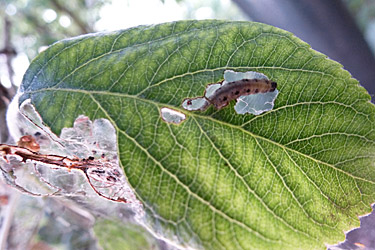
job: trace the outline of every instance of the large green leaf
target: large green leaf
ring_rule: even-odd
[[[130,183],[145,207],[151,229],[181,245],[214,249],[324,249],[326,244],[334,244],[345,239],[343,232],[359,225],[358,216],[372,211],[370,205],[375,199],[375,173],[373,160],[375,156],[374,106],[369,102],[370,97],[341,65],[328,59],[288,32],[263,24],[247,22],[201,21],[183,21],[152,26],[142,26],[117,32],[92,34],[58,42],[42,53],[33,61],[23,80],[21,101],[30,98],[46,124],[57,134],[64,127],[70,127],[77,116],[83,114],[93,119],[105,117],[112,122],[117,132],[120,160]],[[190,112],[180,108],[183,98],[202,96],[207,84],[220,81],[226,69],[262,72],[278,84],[279,93],[273,110],[257,116],[235,114],[233,104],[219,111],[210,108],[204,112]],[[187,114],[186,120],[179,125],[165,123],[160,117],[160,107],[168,107]]]

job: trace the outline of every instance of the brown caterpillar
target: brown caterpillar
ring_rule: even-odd
[[[209,97],[205,97],[209,103],[214,105],[218,110],[228,105],[230,101],[234,100],[241,96],[244,96],[252,94],[272,92],[276,89],[278,83],[264,79],[243,79],[236,81],[230,82],[219,88],[214,92],[212,96]]]

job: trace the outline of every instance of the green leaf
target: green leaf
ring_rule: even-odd
[[[340,64],[328,59],[288,32],[263,24],[248,22],[203,21],[182,21],[152,26],[142,26],[117,32],[92,34],[58,42],[38,56],[32,63],[23,80],[21,101],[30,98],[45,122],[57,134],[64,127],[70,127],[77,116],[83,114],[93,119],[108,118],[116,128],[120,160],[129,181],[145,208],[150,226],[155,232],[181,245],[211,249],[325,249],[326,244],[335,244],[345,239],[344,232],[359,225],[358,216],[372,211],[370,205],[375,199],[375,173],[374,168],[375,146],[375,110],[368,94]],[[273,110],[257,116],[236,114],[232,105],[217,111],[212,107],[204,112],[190,112],[180,107],[184,98],[202,96],[207,84],[220,81],[226,69],[261,72],[277,83],[279,92]],[[186,120],[179,125],[169,124],[161,120],[159,109],[166,106],[186,114]]]

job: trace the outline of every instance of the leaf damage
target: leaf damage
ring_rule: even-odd
[[[236,100],[235,111],[239,114],[252,113],[250,114],[258,115],[273,109],[274,102],[278,94],[277,83],[268,79],[268,77],[261,73],[252,71],[244,72],[237,72],[230,70],[226,70],[224,73],[224,80],[218,83],[210,84],[206,87],[203,97],[189,98],[185,99],[182,104],[182,107],[187,110],[192,111],[198,110],[203,111],[207,109],[211,104],[218,110],[219,110],[227,106],[232,100]]]

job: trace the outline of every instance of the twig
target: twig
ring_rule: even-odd
[[[92,32],[92,30],[72,11],[59,3],[58,0],[52,0],[51,3],[59,10],[63,12],[64,12],[70,16],[79,27],[82,33],[88,33]]]
[[[116,199],[106,196],[97,191],[88,175],[88,170],[91,168],[103,168],[103,162],[99,159],[94,159],[94,157],[89,157],[88,159],[70,158],[65,156],[41,154],[22,147],[4,144],[0,144],[0,153],[4,160],[8,162],[7,156],[13,156],[17,158],[21,158],[21,161],[24,162],[28,161],[37,162],[50,165],[55,166],[59,168],[65,168],[69,170],[74,169],[81,170],[85,175],[87,179],[89,184],[98,195],[102,197],[112,201],[128,203],[128,201],[124,198],[119,197]]]
[[[8,19],[6,15],[4,18],[4,47],[1,51],[0,49],[0,53],[5,54],[8,73],[9,79],[13,86],[13,78],[14,72],[11,64],[13,57],[17,54],[15,48],[12,46],[11,41],[11,23],[9,19]]]
[[[9,145],[5,144],[0,144],[0,152],[3,157],[5,161],[7,161],[6,156],[10,156],[21,157],[23,163],[29,160],[34,162],[38,162],[53,165],[59,167],[71,169],[78,169],[83,170],[92,167],[99,167],[103,165],[99,160],[91,159],[82,159],[74,158],[76,159],[71,159],[65,156],[53,155],[40,154],[38,153],[22,147]]]

